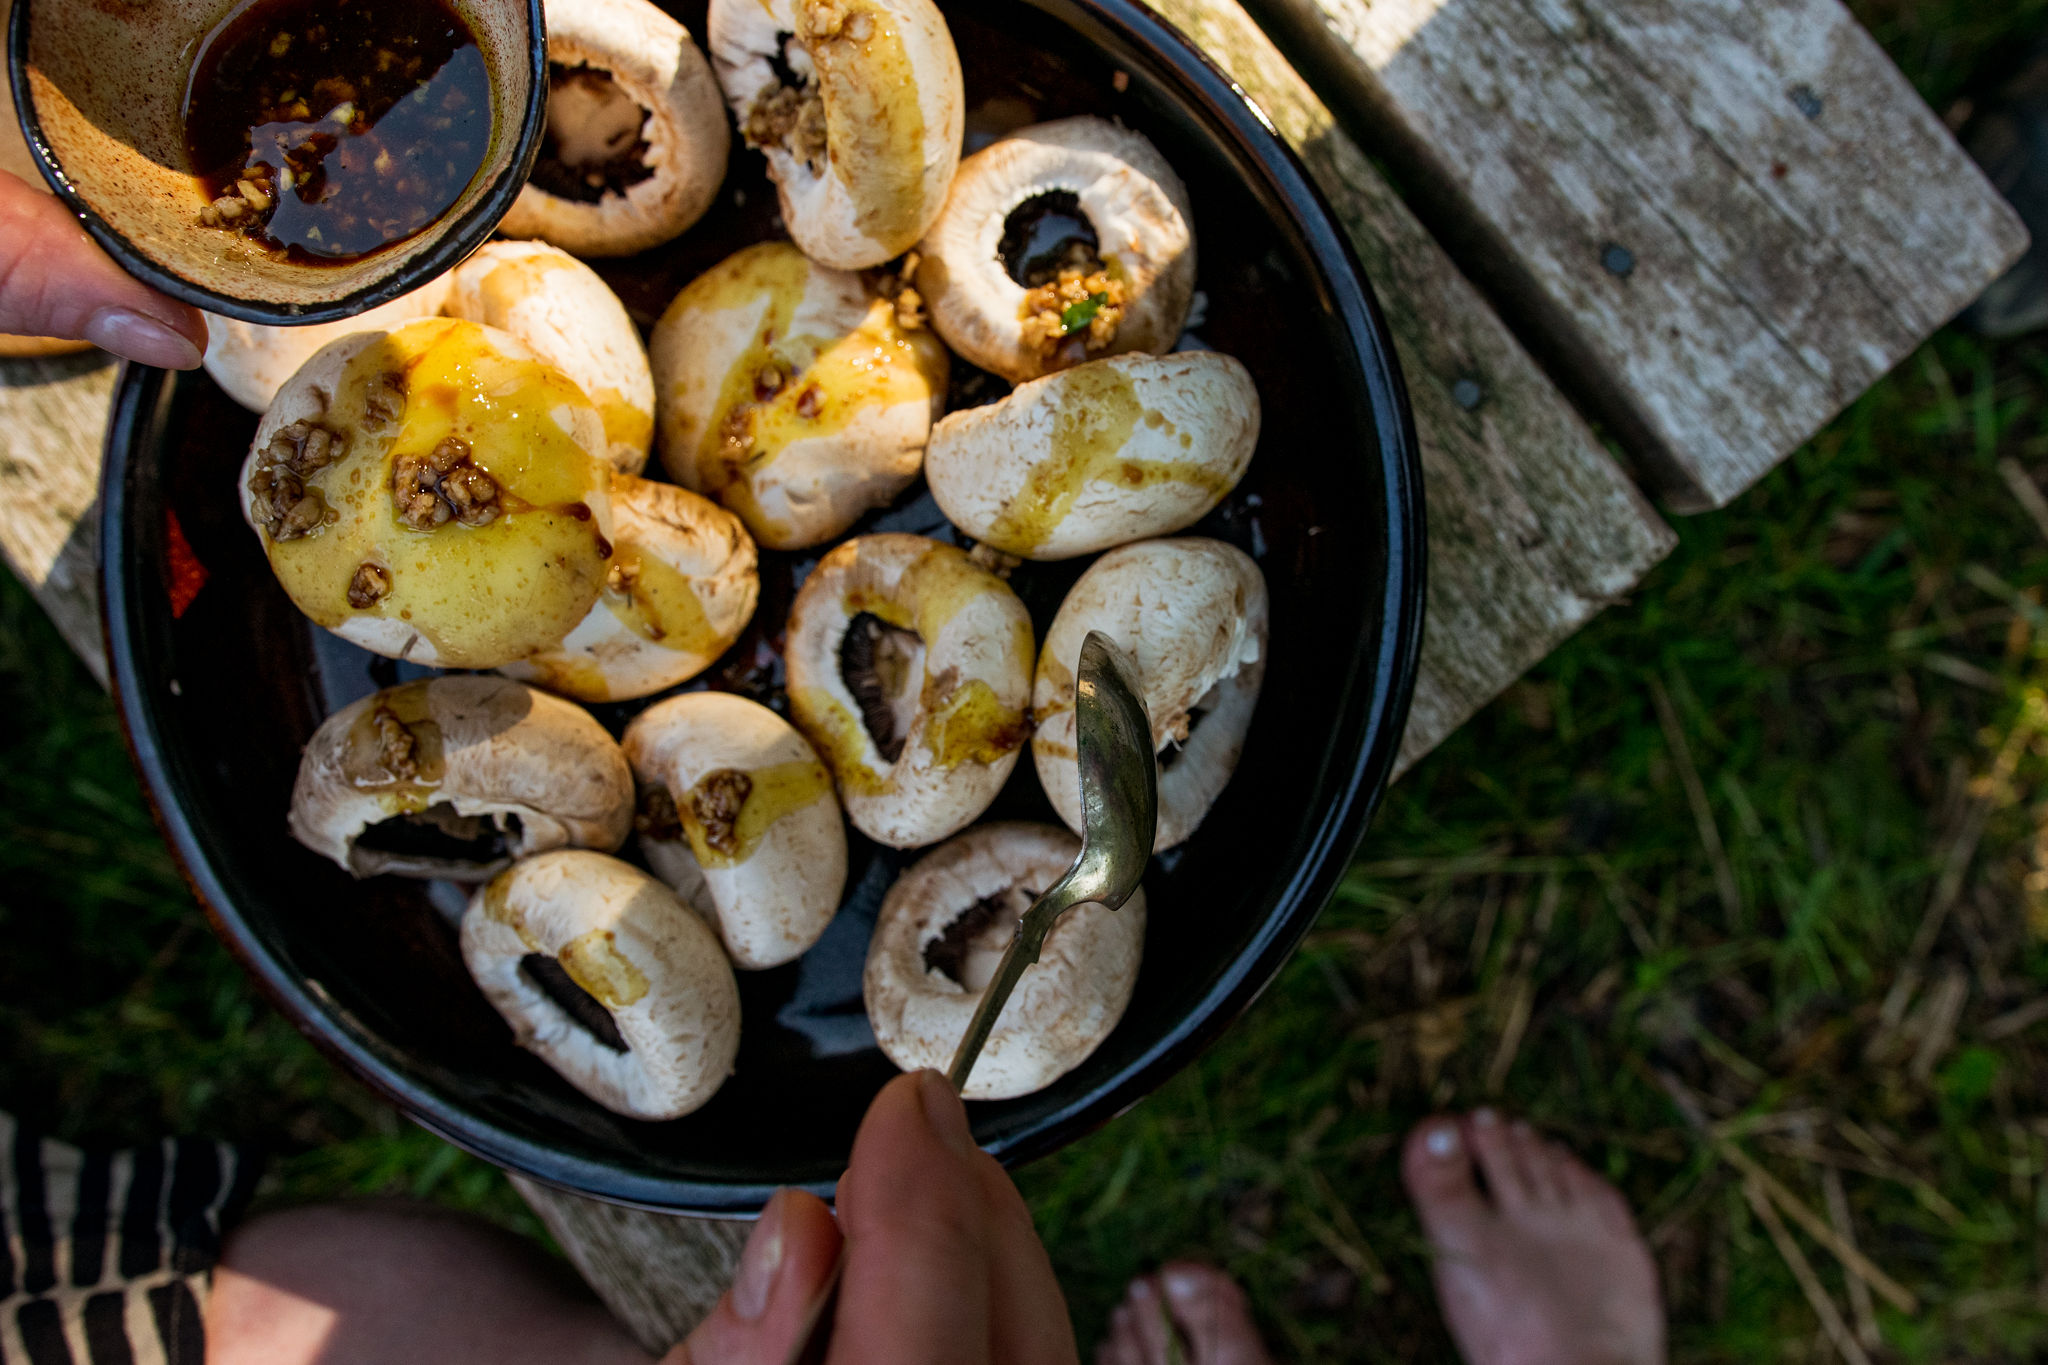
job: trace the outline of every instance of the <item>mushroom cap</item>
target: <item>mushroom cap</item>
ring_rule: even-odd
[[[598,603],[558,645],[502,667],[501,673],[586,702],[621,701],[653,695],[695,677],[724,654],[752,620],[759,592],[756,549],[738,518],[703,497],[671,485],[615,473],[610,486],[615,542],[611,567]]]
[[[648,1121],[678,1118],[705,1104],[732,1071],[739,1045],[741,1005],[732,971],[710,930],[658,880],[614,858],[566,849],[521,861],[475,892],[463,917],[460,936],[464,961],[481,991],[511,1026],[518,1045],[538,1055],[580,1091],[612,1111]],[[535,955],[552,961],[586,1000],[607,1014],[625,1050],[609,1046],[543,988],[525,965]]]
[[[209,338],[204,361],[206,371],[234,401],[260,415],[270,407],[281,387],[316,353],[332,341],[355,334],[393,329],[416,319],[435,316],[444,309],[451,287],[450,275],[443,274],[407,294],[352,317],[331,323],[288,327],[267,326],[203,313]]]
[[[677,482],[722,502],[740,515],[761,545],[775,550],[818,545],[842,534],[866,511],[886,505],[917,478],[932,424],[943,407],[949,370],[944,348],[927,330],[904,331],[890,302],[872,295],[857,275],[818,267],[787,242],[745,248],[697,278],[673,300],[651,335],[662,461]]]
[[[329,716],[307,743],[295,781],[288,824],[295,839],[358,877],[383,874],[474,880],[489,878],[514,859],[569,845],[616,850],[631,829],[634,785],[624,754],[603,727],[579,707],[499,677],[463,675],[431,678],[386,688]],[[383,822],[440,808],[428,826],[449,830],[446,814],[482,822],[467,832],[484,836],[487,824],[502,835],[503,852],[476,859],[363,847],[364,832]]]
[[[1197,269],[1191,204],[1186,189],[1169,164],[1143,135],[1099,117],[1081,116],[1026,127],[989,145],[961,162],[945,207],[921,243],[917,283],[936,329],[949,347],[976,365],[1020,384],[1078,358],[1059,351],[1050,359],[1027,341],[1023,327],[1027,289],[1011,277],[1000,248],[1011,213],[1043,194],[1062,192],[1074,195],[1097,236],[1097,254],[1126,290],[1122,318],[1110,343],[1086,358],[1131,352],[1164,353],[1176,344],[1192,303]]]
[[[965,827],[989,807],[1012,769],[1029,730],[1027,710],[1034,639],[1028,612],[1009,586],[957,548],[914,535],[880,534],[850,539],[824,557],[803,584],[789,615],[785,656],[792,717],[825,757],[853,825],[873,840],[899,849],[931,844]],[[842,660],[850,625],[864,613],[916,638],[919,658],[904,680],[900,753],[886,759],[845,676]]]
[[[902,874],[883,899],[862,979],[867,1012],[881,1050],[901,1069],[947,1069],[985,990],[985,981],[971,989],[930,963],[927,953],[954,923],[990,899],[1015,891],[1008,908],[1018,912],[1068,870],[1081,849],[1079,839],[1050,825],[994,822],[966,831],[932,850]],[[1083,1062],[1118,1024],[1134,988],[1143,950],[1146,908],[1141,888],[1117,912],[1089,903],[1068,910],[1052,928],[1037,964],[1023,975],[984,1046],[963,1093],[967,1099],[1008,1099],[1042,1089]],[[1001,921],[980,933],[961,970],[971,980],[993,969],[1009,927]]]
[[[613,469],[634,476],[644,469],[653,443],[654,385],[645,347],[621,300],[594,270],[558,248],[538,241],[488,243],[450,274],[451,291],[444,309],[451,316],[487,324],[511,334],[583,388],[603,418]]]
[[[712,204],[725,177],[730,137],[710,67],[685,28],[647,0],[546,0],[550,67],[606,72],[646,114],[639,136],[647,145],[640,159],[654,174],[619,193],[606,192],[593,204],[559,196],[528,183],[498,229],[507,237],[542,239],[583,257],[625,256],[668,242],[694,224]],[[550,117],[572,115],[572,106],[550,97]],[[559,138],[573,129],[551,129]]]
[[[397,329],[349,336],[325,346],[283,387],[259,426],[240,478],[243,516],[259,536],[279,580],[296,605],[316,623],[374,653],[445,667],[491,668],[555,645],[587,615],[607,578],[612,530],[607,450],[601,417],[580,388],[506,332],[459,320],[430,318]],[[451,437],[467,442],[475,467],[491,477],[507,508],[488,524],[471,526],[453,520],[425,532],[407,527],[394,508],[394,467],[400,456],[424,457]],[[253,482],[273,441],[299,421],[333,434],[341,456],[303,479],[306,489],[322,495],[330,518],[307,535],[280,541],[262,527]],[[388,592],[365,607],[350,599],[363,564],[386,571]],[[388,379],[404,387],[397,400],[383,387]]]
[[[1038,560],[1063,559],[1182,530],[1210,512],[1241,481],[1255,450],[1261,421],[1259,395],[1247,369],[1232,357],[1210,352],[1188,352],[1159,357],[1132,355],[1092,362],[1024,384],[998,403],[953,413],[936,425],[924,465],[933,496],[949,519],[965,533],[1006,553]]]
[[[1269,598],[1262,573],[1251,557],[1228,544],[1200,537],[1138,543],[1105,554],[1083,574],[1066,596],[1047,635],[1035,679],[1033,756],[1042,787],[1061,819],[1078,834],[1083,818],[1075,743],[1075,671],[1087,632],[1100,629],[1130,654],[1137,666],[1158,752],[1178,743],[1180,751],[1161,762],[1158,777],[1159,810],[1154,852],[1171,848],[1191,836],[1232,776],[1255,707],[1266,661]]]
[[[931,0],[711,0],[706,34],[717,78],[743,130],[758,100],[782,88],[776,65],[795,71],[822,101],[827,150],[817,171],[782,142],[762,147],[788,229],[804,254],[833,269],[856,270],[882,265],[913,247],[942,210],[959,161],[965,106],[961,65],[945,20]]]
[[[637,716],[624,734],[624,750],[643,789],[640,847],[656,873],[715,928],[738,969],[762,969],[791,961],[817,941],[838,909],[847,869],[846,834],[829,772],[803,736],[771,710],[736,695],[707,691],[671,697]],[[652,820],[647,797],[658,789],[670,800],[675,827],[663,832],[667,812]]]

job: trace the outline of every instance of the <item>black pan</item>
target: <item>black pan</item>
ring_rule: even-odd
[[[664,1210],[751,1215],[780,1184],[830,1193],[868,1099],[895,1071],[873,1044],[861,1005],[860,974],[878,900],[911,857],[852,837],[847,901],[822,941],[794,965],[740,976],[745,1015],[737,1071],[705,1109],[673,1123],[634,1122],[600,1109],[523,1051],[468,979],[456,947],[450,890],[386,878],[358,883],[289,839],[284,818],[300,747],[327,713],[375,688],[420,672],[358,651],[310,625],[290,606],[238,512],[234,480],[256,422],[205,378],[129,366],[120,381],[107,445],[101,542],[106,629],[122,717],[165,833],[219,932],[287,1015],[322,1047],[427,1128],[500,1165],[607,1200]],[[1422,499],[1411,413],[1377,304],[1328,206],[1258,110],[1180,34],[1135,0],[941,0],[963,55],[970,119],[991,100],[1024,101],[1041,119],[1090,112],[1117,117],[1151,137],[1190,186],[1207,314],[1195,337],[1249,365],[1265,402],[1264,435],[1247,480],[1196,532],[1232,541],[1259,559],[1272,590],[1271,659],[1237,776],[1193,840],[1153,863],[1146,959],[1122,1024],[1081,1067],[1032,1097],[970,1107],[979,1142],[1008,1164],[1043,1156],[1105,1122],[1189,1063],[1272,979],[1338,881],[1391,771],[1413,687],[1422,615]],[[644,326],[697,271],[772,230],[773,197],[757,155],[738,150],[723,198],[704,223],[661,251],[601,267]],[[793,583],[816,556],[765,554],[757,625],[699,685],[726,687],[781,706],[776,642]],[[1023,566],[1012,580],[1043,630],[1083,563]],[[954,536],[920,486],[862,527]],[[1027,756],[990,816],[1052,819]],[[960,367],[957,404],[998,397],[1000,382]],[[701,36],[703,5],[673,4],[679,18]],[[636,706],[597,708],[616,730]]]

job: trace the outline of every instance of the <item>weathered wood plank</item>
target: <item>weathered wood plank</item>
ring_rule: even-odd
[[[1248,0],[1248,5],[1373,152],[1388,161],[1426,219],[1586,410],[1605,422],[1679,511],[1721,506],[1740,493],[1976,296],[2022,252],[2027,238],[2014,215],[1839,0]]]
[[[602,1301],[645,1349],[659,1355],[684,1338],[713,1308],[731,1280],[753,1223],[672,1217],[602,1204],[512,1175],[512,1183],[543,1220],[571,1260]]]
[[[1345,224],[1388,317],[1415,410],[1428,499],[1429,576],[1427,621],[1419,680],[1400,759],[1404,771],[1611,601],[1629,590],[1673,545],[1669,532],[1578,416],[1264,33],[1230,0],[1152,0],[1153,6],[1228,70],[1297,151]]]
[[[100,355],[0,362],[0,557],[33,594],[103,687],[108,680],[98,605],[97,500],[101,442],[117,367]]]

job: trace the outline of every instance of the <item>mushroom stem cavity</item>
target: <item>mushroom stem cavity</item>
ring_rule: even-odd
[[[623,1054],[631,1050],[611,1014],[595,997],[578,985],[556,958],[538,952],[526,954],[520,961],[520,974],[602,1045],[616,1053]]]
[[[422,811],[401,815],[368,826],[357,839],[351,857],[352,868],[362,875],[370,875],[399,865],[426,868],[439,864],[454,869],[471,869],[508,864],[521,840],[521,824],[517,814],[461,815],[450,802],[437,801]]]
[[[547,193],[579,203],[598,204],[607,194],[618,196],[656,173],[644,160],[650,145],[643,134],[650,115],[608,72],[583,63],[573,66],[550,62],[547,131],[531,180]]]
[[[970,993],[979,994],[991,983],[1024,915],[1040,893],[1018,885],[982,898],[951,922],[940,935],[925,946],[923,956],[927,972],[940,972]]]
[[[891,764],[901,757],[917,714],[924,677],[925,642],[914,632],[887,624],[872,613],[863,612],[852,619],[840,649],[840,664],[843,681],[860,708],[861,718],[879,753]]]
[[[1099,239],[1075,192],[1062,189],[1043,192],[1025,200],[1007,215],[997,251],[1011,279],[1030,290],[1058,281],[1064,270],[1075,269],[1085,276],[1103,270],[1105,265],[1099,253]]]

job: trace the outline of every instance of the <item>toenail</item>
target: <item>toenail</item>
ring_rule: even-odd
[[[1166,1291],[1171,1297],[1182,1300],[1194,1300],[1200,1297],[1202,1287],[1197,1276],[1183,1271],[1167,1273],[1162,1277]]]
[[[1446,1125],[1434,1129],[1426,1135],[1424,1143],[1426,1152],[1431,1156],[1438,1159],[1446,1159],[1451,1157],[1457,1152],[1458,1146],[1457,1134],[1454,1127]]]
[[[1143,1301],[1148,1301],[1153,1298],[1154,1292],[1150,1281],[1146,1279],[1137,1279],[1130,1285],[1130,1295],[1134,1300]]]
[[[1489,1107],[1484,1107],[1474,1111],[1472,1118],[1476,1126],[1489,1128],[1497,1125],[1499,1120],[1496,1111]]]
[[[1513,1133],[1519,1137],[1529,1137],[1533,1131],[1527,1121],[1518,1120],[1511,1125]]]

